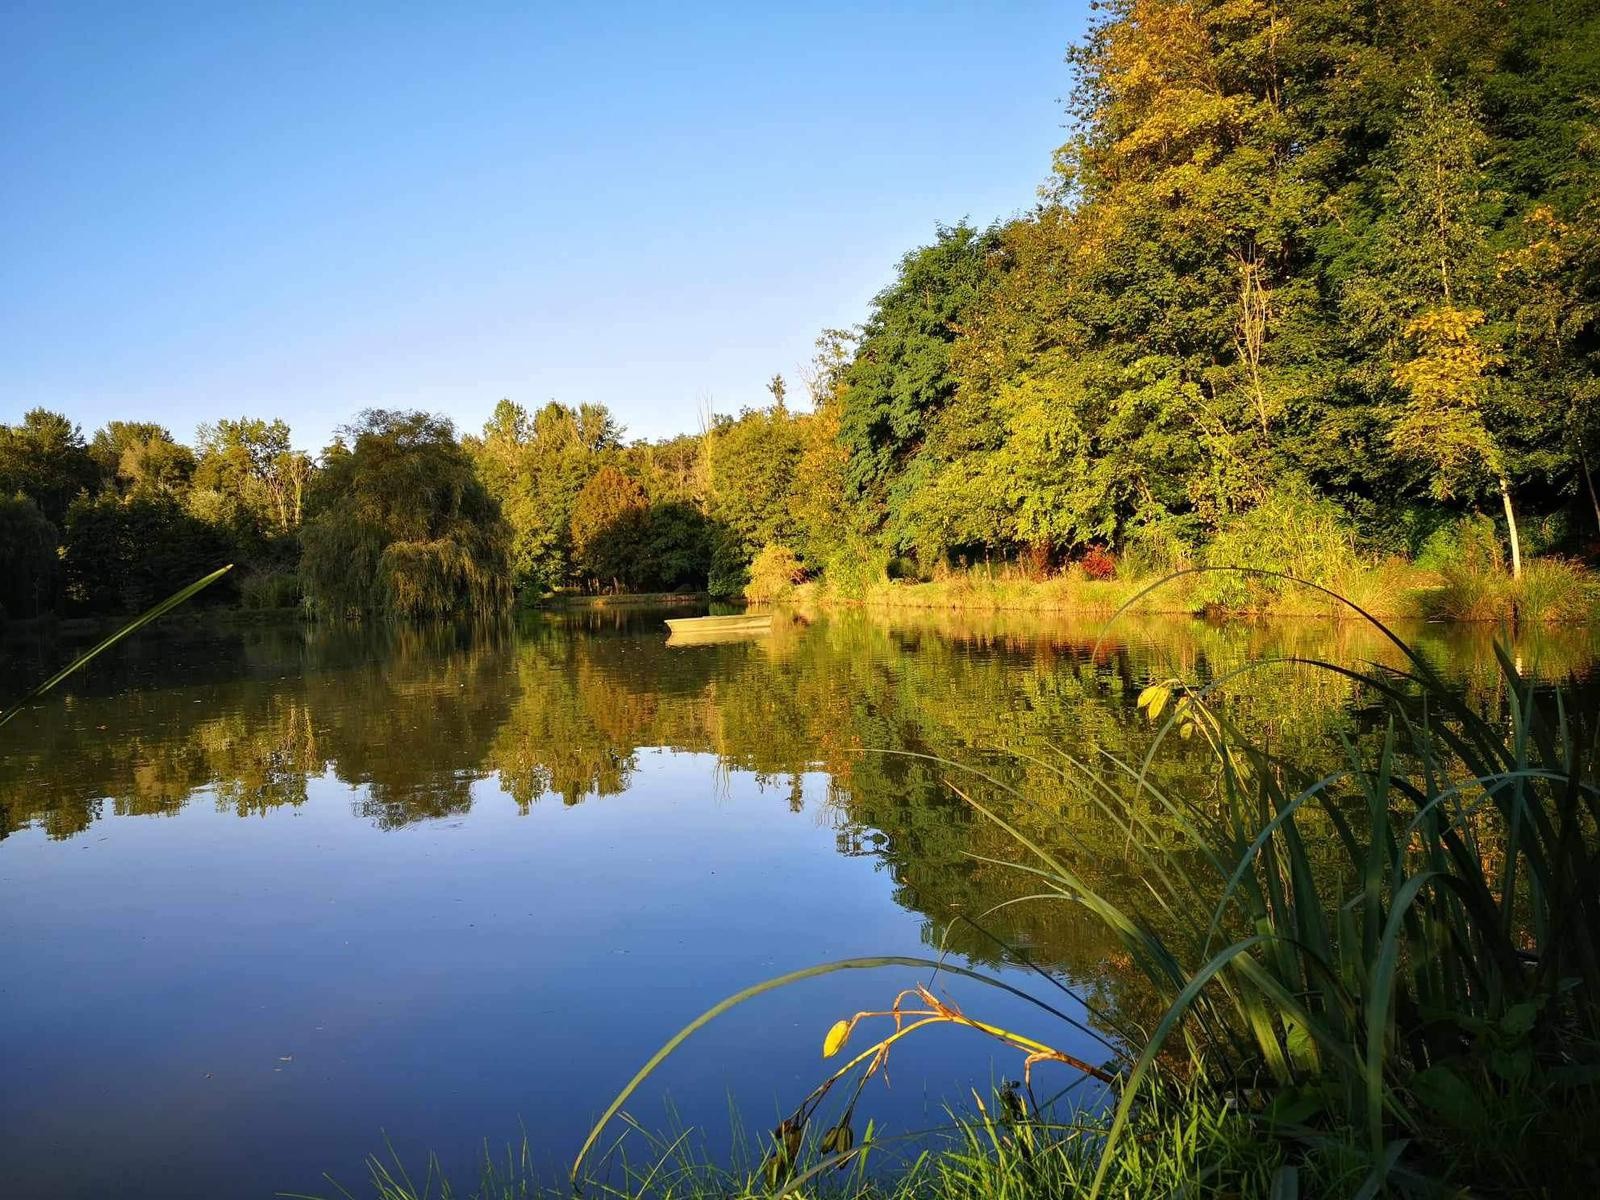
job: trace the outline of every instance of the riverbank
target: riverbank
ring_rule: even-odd
[[[689,592],[657,592],[590,594],[575,592],[558,592],[540,599],[530,607],[550,610],[617,607],[672,606],[710,603],[714,597],[703,591]]]
[[[1225,617],[1305,617],[1360,620],[1352,604],[1383,620],[1556,624],[1600,622],[1600,576],[1565,559],[1542,559],[1529,562],[1520,581],[1503,574],[1452,568],[1434,572],[1395,560],[1308,586],[1291,580],[1218,571],[1092,579],[1078,569],[1036,579],[1008,570],[979,568],[927,581],[883,581],[850,595],[830,588],[825,578],[796,586],[791,601],[802,606],[855,605],[883,609],[1050,613],[1105,617],[1120,610],[1147,615],[1207,615]],[[1317,588],[1322,586],[1348,600],[1343,601]]]

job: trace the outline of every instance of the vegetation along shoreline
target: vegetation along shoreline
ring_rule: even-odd
[[[479,1200],[584,1194],[609,1200],[1549,1199],[1586,1194],[1600,1177],[1600,0],[1104,0],[1068,51],[1065,132],[1034,191],[988,224],[950,211],[880,281],[852,328],[821,328],[800,368],[764,349],[730,406],[704,399],[695,429],[633,437],[622,406],[685,412],[679,395],[645,395],[667,362],[708,362],[761,343],[720,313],[765,311],[732,285],[819,291],[801,232],[772,237],[772,259],[751,259],[729,234],[665,237],[652,219],[708,220],[711,198],[738,194],[759,231],[804,176],[846,183],[806,218],[869,221],[877,164],[946,156],[875,142],[878,119],[814,68],[786,23],[703,67],[696,56],[757,20],[672,15],[694,43],[619,36],[610,12],[570,102],[556,60],[586,54],[579,5],[541,35],[548,61],[456,42],[459,6],[412,65],[393,57],[405,19],[363,32],[348,64],[302,36],[293,79],[271,80],[269,112],[295,125],[222,125],[238,50],[270,39],[230,33],[225,54],[174,47],[95,137],[164,112],[188,64],[221,97],[163,152],[83,153],[96,144],[53,118],[17,144],[32,158],[21,197],[60,176],[93,193],[93,268],[41,257],[32,313],[80,314],[84,292],[160,300],[169,248],[111,215],[168,211],[167,189],[127,188],[135,172],[203,177],[207,208],[228,219],[199,244],[213,268],[237,257],[263,274],[239,293],[166,310],[280,388],[278,360],[321,353],[353,416],[320,446],[222,396],[191,436],[151,418],[159,401],[83,429],[70,411],[84,368],[23,371],[0,428],[0,664],[12,679],[89,633],[194,597],[189,617],[264,627],[196,639],[192,658],[157,646],[76,692],[0,712],[18,1081],[10,1144],[42,1174],[125,1153],[252,1170],[295,1154],[349,1153],[341,1124],[399,1099],[411,1123],[542,1102],[565,1178],[528,1147],[484,1162]],[[711,1152],[702,1123],[669,1136],[627,1109],[683,1043],[795,984],[899,970],[901,985],[816,1013],[797,1069],[781,1044],[812,1012],[725,1041],[745,1087],[782,1094],[776,1122]],[[939,1099],[937,1129],[881,1129],[857,1106],[907,1047],[951,1032],[981,1040],[993,1085]],[[894,61],[977,93],[979,70],[933,70],[934,38],[887,56],[856,35],[874,13],[822,14],[876,97],[990,154],[992,129],[952,120],[964,98],[918,107],[887,74]],[[408,270],[364,293],[340,277],[443,241],[399,222],[426,195],[453,228],[483,225],[483,244],[450,273]],[[94,72],[25,71],[90,97],[131,68],[110,7],[64,41],[95,49]],[[267,273],[289,231],[323,229],[328,276],[288,288]],[[852,106],[847,135],[767,117],[756,106],[780,93]],[[670,644],[647,605],[825,614],[676,628]],[[363,1195],[406,1200],[466,1194],[374,1159]],[[584,392],[570,325],[589,320],[613,364],[616,390]],[[1029,639],[1028,619],[1141,620],[1115,649],[1098,636]],[[939,630],[939,614],[1015,614],[1019,635]],[[703,305],[710,346],[664,345],[683,334],[659,310]],[[494,301],[494,316],[412,317],[431,296]],[[586,124],[591,109],[642,121],[648,153]],[[532,207],[593,161],[593,191],[565,210]],[[347,79],[362,99],[303,111],[313,79]],[[1027,923],[1065,930],[1093,955],[1051,960]],[[183,340],[130,320],[146,358],[180,361]],[[693,108],[640,100],[635,77],[695,91]],[[444,102],[479,96],[494,117],[481,137]],[[473,382],[475,421],[426,410]],[[316,177],[301,207],[273,202],[285,177]],[[361,180],[359,210],[335,211],[336,183]],[[710,131],[728,112],[750,119],[749,141]],[[487,219],[492,202],[528,226],[508,239]],[[755,147],[735,180],[701,168]],[[541,137],[566,148],[536,172],[526,158]],[[533,109],[488,98],[498,71]],[[669,272],[655,255],[679,242],[697,255]],[[293,139],[325,127],[327,158]],[[406,170],[371,171],[370,142]]]

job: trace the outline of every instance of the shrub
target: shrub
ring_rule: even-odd
[[[1106,580],[1114,578],[1117,573],[1116,561],[1106,548],[1099,544],[1091,544],[1080,561],[1084,575],[1091,580]]]
[[[881,549],[864,539],[853,538],[833,553],[823,564],[823,578],[829,593],[834,596],[847,599],[860,599],[865,597],[871,589],[884,583],[888,578],[888,557]]]
[[[1555,557],[1534,560],[1526,564],[1522,578],[1514,588],[1517,620],[1533,623],[1558,623],[1584,620],[1594,615],[1599,597],[1592,577],[1576,564],[1567,560]]]
[[[1451,565],[1441,570],[1442,586],[1427,602],[1428,615],[1445,620],[1467,622],[1497,621],[1511,617],[1513,606],[1513,582],[1508,574],[1498,571],[1487,572]]]
[[[1291,485],[1273,490],[1262,504],[1230,521],[1205,549],[1205,565],[1215,567],[1240,567],[1275,572],[1335,588],[1370,565],[1356,548],[1354,532],[1342,509],[1331,501],[1314,496],[1304,485]],[[1291,585],[1279,580],[1220,570],[1202,576],[1196,581],[1195,598],[1208,607],[1246,611],[1268,610]],[[1293,598],[1297,603],[1308,598],[1297,594]]]
[[[1484,514],[1472,514],[1437,526],[1423,541],[1416,557],[1416,565],[1424,569],[1445,572],[1453,569],[1479,573],[1504,573],[1505,567],[1502,539],[1493,520]]]
[[[296,573],[275,571],[255,574],[243,580],[239,588],[242,608],[253,610],[285,610],[299,607],[305,597],[301,579]]]
[[[1192,567],[1195,559],[1192,547],[1192,530],[1188,530],[1180,518],[1164,517],[1154,520],[1138,520],[1131,526],[1121,544],[1121,563],[1124,576],[1164,576]]]
[[[806,572],[797,556],[788,547],[769,542],[756,556],[749,569],[749,580],[744,589],[745,599],[757,602],[770,602],[784,599],[790,594],[794,586],[804,580]]]

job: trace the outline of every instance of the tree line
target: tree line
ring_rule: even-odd
[[[983,229],[958,221],[906,256],[858,329],[825,331],[808,375],[809,410],[791,409],[781,376],[765,402],[676,438],[632,443],[603,407],[501,403],[480,434],[458,438],[448,421],[428,414],[367,412],[315,460],[293,452],[282,421],[218,421],[186,448],[158,426],[114,421],[86,442],[63,416],[36,410],[0,438],[0,528],[7,614],[133,606],[225,555],[248,565],[241,584],[265,599],[306,597],[322,611],[416,615],[489,609],[561,588],[740,592],[751,576],[821,576],[845,593],[892,573],[923,577],[965,563],[1013,559],[1045,572],[1082,560],[1158,570],[1203,560],[1207,546],[1251,544],[1251,519],[1332,527],[1364,554],[1448,557],[1464,519],[1495,530],[1511,572],[1532,552],[1580,553],[1596,544],[1600,510],[1591,468],[1600,436],[1600,2],[1464,0],[1445,13],[1425,0],[1370,6],[1315,0],[1113,0],[1071,52],[1070,132],[1032,209]]]

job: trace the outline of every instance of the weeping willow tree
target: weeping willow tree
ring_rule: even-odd
[[[371,616],[405,619],[498,613],[510,604],[512,593],[509,558],[510,534],[496,501],[485,489],[447,419],[423,413],[370,410],[341,432],[328,452],[309,505],[312,514],[303,531],[302,572],[311,600],[321,614],[338,617]]]

